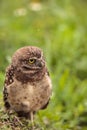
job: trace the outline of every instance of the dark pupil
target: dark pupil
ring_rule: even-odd
[[[34,59],[30,59],[31,62],[34,62]]]

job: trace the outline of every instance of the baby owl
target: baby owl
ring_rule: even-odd
[[[4,102],[5,107],[7,111],[13,110],[14,111],[20,116],[28,118],[32,120],[33,120],[33,114],[37,112],[38,110],[46,108],[49,102],[52,91],[52,87],[51,82],[48,71],[46,65],[42,50],[40,48],[32,46],[27,46],[17,50],[14,54],[12,58],[11,64],[7,67],[6,72],[6,76],[5,81],[3,94]]]

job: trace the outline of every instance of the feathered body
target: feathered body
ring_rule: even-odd
[[[3,93],[4,97],[4,101],[5,107],[7,110],[13,110],[15,111],[21,116],[29,117],[31,112],[34,113],[41,109],[45,108],[48,104],[52,91],[52,87],[51,82],[47,69],[46,64],[44,59],[42,50],[39,48],[31,46],[27,46],[20,49],[15,52],[12,58],[12,61],[9,67],[7,68],[6,73],[5,84]]]

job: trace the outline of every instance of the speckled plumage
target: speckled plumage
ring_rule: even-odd
[[[39,48],[31,46],[29,46],[21,48],[15,52],[12,58],[12,61],[10,65],[7,69],[6,71],[6,75],[4,89],[3,93],[5,108],[8,110],[13,110],[17,112],[20,115],[27,117],[29,117],[31,112],[34,113],[41,109],[44,109],[48,104],[52,91],[52,87],[50,77],[49,77],[45,61],[44,59],[42,50]],[[31,63],[32,61],[35,63]],[[30,62],[29,61],[30,59]]]

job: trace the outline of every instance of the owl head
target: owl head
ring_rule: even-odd
[[[12,65],[15,69],[15,77],[19,80],[26,82],[27,81],[38,80],[43,76],[45,72],[45,67],[46,69],[45,64],[45,62],[42,50],[40,48],[32,46],[27,46],[22,48],[21,48],[17,50],[14,54],[12,58]]]

